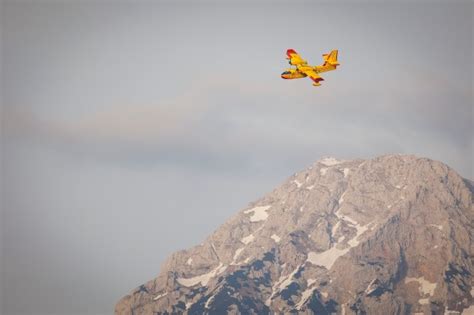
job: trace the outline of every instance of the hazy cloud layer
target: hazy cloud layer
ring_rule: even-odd
[[[255,154],[264,159],[278,153],[292,157],[318,144],[318,152],[348,155],[367,156],[389,152],[428,154],[416,150],[422,143],[429,150],[432,143],[449,150],[450,158],[457,149],[460,154],[469,154],[472,139],[469,135],[472,128],[472,117],[463,113],[469,113],[471,105],[462,102],[469,99],[468,91],[454,87],[431,91],[422,85],[417,89],[411,88],[420,82],[431,81],[434,86],[443,86],[442,79],[421,77],[417,80],[410,78],[399,84],[397,91],[386,91],[384,96],[370,88],[361,87],[352,93],[355,97],[343,104],[338,96],[340,87],[326,87],[331,94],[321,96],[321,104],[312,104],[315,95],[291,91],[287,96],[280,90],[266,86],[249,85],[245,80],[236,81],[198,83],[178,97],[164,101],[160,104],[119,105],[85,114],[76,119],[64,120],[45,117],[30,111],[22,112],[13,107],[6,107],[6,130],[18,140],[27,140],[48,145],[75,154],[79,153],[108,162],[132,163],[161,162],[168,157],[172,160],[179,159],[176,155],[185,154],[224,164],[230,161],[245,163],[246,158]],[[467,158],[463,164],[450,164],[469,174],[469,162]],[[440,157],[444,161],[451,162],[448,156]],[[326,147],[334,147],[332,152],[327,152]],[[461,93],[449,98],[453,91]],[[418,99],[428,99],[426,103],[420,103]],[[365,97],[355,98],[359,95],[369,95]],[[349,85],[345,92],[352,90]],[[449,103],[453,106],[441,106]],[[180,162],[186,164],[186,158]]]

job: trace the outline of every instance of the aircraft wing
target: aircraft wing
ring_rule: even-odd
[[[314,81],[313,85],[316,86],[322,85],[318,82],[325,80],[320,76],[315,72],[316,71],[310,70],[301,69],[300,71],[307,75],[308,77]]]
[[[288,59],[290,64],[293,65],[300,65],[308,63],[303,59],[302,58],[296,51],[292,49],[288,49],[287,52],[287,59]]]

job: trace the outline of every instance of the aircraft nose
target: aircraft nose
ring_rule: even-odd
[[[287,79],[286,78],[288,77],[289,72],[287,71],[286,71],[281,74],[281,78]]]

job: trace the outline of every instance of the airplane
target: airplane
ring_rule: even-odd
[[[338,50],[333,50],[328,54],[322,54],[324,62],[322,65],[314,66],[308,65],[307,61],[301,58],[301,57],[296,51],[292,49],[287,49],[287,59],[289,60],[289,64],[294,66],[297,68],[291,68],[281,74],[281,78],[286,79],[297,79],[301,78],[308,77],[313,80],[313,86],[319,86],[322,84],[319,82],[325,80],[317,74],[328,71],[335,70],[339,64],[337,60]]]

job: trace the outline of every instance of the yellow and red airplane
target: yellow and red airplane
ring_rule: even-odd
[[[335,70],[339,64],[337,60],[338,50],[333,50],[328,54],[323,54],[323,58],[324,62],[322,65],[314,66],[308,65],[307,61],[303,59],[296,51],[292,49],[287,49],[287,57],[290,65],[296,66],[296,68],[291,68],[281,74],[282,79],[297,79],[301,78],[308,77],[314,81],[313,86],[321,86],[320,81],[325,80],[317,74],[328,71]]]

